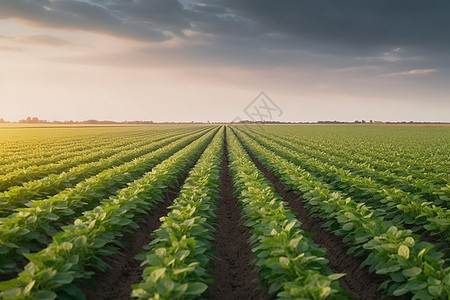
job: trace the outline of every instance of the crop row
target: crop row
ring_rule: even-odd
[[[393,153],[385,148],[389,144],[385,142],[376,144],[371,146],[371,140],[357,136],[357,138],[340,138],[340,136],[327,136],[328,139],[321,139],[316,136],[307,138],[303,135],[299,138],[292,133],[282,132],[278,129],[275,134],[289,140],[294,140],[306,147],[318,149],[330,154],[339,156],[353,160],[360,163],[370,162],[371,167],[382,172],[387,171],[403,177],[411,176],[415,178],[420,178],[441,184],[445,184],[449,182],[448,166],[448,152],[431,161],[425,161],[430,159],[437,150],[439,143],[434,143],[433,152],[430,152],[428,146],[431,141],[427,137],[427,151],[421,154],[416,152],[409,161],[402,158],[407,155],[405,150],[409,150],[402,140],[394,140],[390,144],[395,146],[397,153]],[[414,151],[418,150],[417,137],[415,137]],[[274,129],[270,128],[268,131],[272,133]],[[370,139],[374,138],[371,134]]]
[[[143,272],[143,280],[133,287],[132,297],[142,299],[191,299],[199,297],[207,288],[209,277],[207,267],[212,257],[211,246],[211,240],[213,239],[216,202],[218,198],[220,165],[223,151],[224,135],[224,129],[221,129],[204,152],[195,167],[191,170],[179,195],[174,201],[167,216],[161,218],[162,223],[159,229],[154,232],[154,240],[147,246],[152,249],[145,254],[144,263],[146,267]]]
[[[70,149],[78,144],[84,143],[95,144],[99,137],[93,136],[89,137],[85,136],[80,136],[76,137],[62,137],[48,141],[40,139],[40,143],[36,143],[34,139],[28,141],[21,139],[13,139],[8,143],[1,143],[1,152],[2,156],[0,162],[0,166],[2,166],[22,161],[33,160],[37,158],[46,158],[55,154],[66,153],[68,149]],[[45,149],[50,149],[53,151],[42,151]]]
[[[324,148],[338,153],[356,155],[360,154],[364,157],[369,157],[373,159],[400,165],[410,166],[411,171],[423,170],[425,172],[435,172],[437,168],[441,173],[446,171],[446,160],[449,156],[446,140],[448,136],[448,132],[446,128],[384,128],[380,127],[371,129],[350,127],[346,129],[332,128],[329,127],[324,130],[317,128],[316,134],[305,137],[302,133],[302,139],[306,138],[307,143],[317,145],[324,146]],[[292,128],[293,132],[286,131],[283,133],[299,133],[298,128]],[[336,148],[335,144],[339,144],[343,147]]]
[[[301,229],[293,213],[268,185],[268,183],[253,164],[231,131],[227,136],[227,143],[230,148],[231,170],[234,175],[236,191],[239,197],[246,221],[244,225],[249,227],[253,233],[251,243],[256,256],[255,263],[261,270],[264,285],[271,285],[271,293],[278,293],[278,299],[291,299],[300,297],[312,299],[347,299],[348,294],[340,288],[336,280],[344,274],[333,274],[326,266],[323,249],[319,249]],[[155,240],[148,246],[152,249],[146,254],[143,281],[134,286],[133,296],[140,299],[191,299],[199,297],[207,288],[209,281],[207,269],[212,254],[209,249],[214,230],[212,226],[215,216],[213,212],[217,195],[221,141],[217,140],[210,145],[201,158],[197,166],[193,169],[179,197],[175,200],[167,217],[162,218],[162,225],[155,233]]]
[[[14,187],[7,191],[0,194],[0,217],[4,217],[10,214],[15,208],[22,207],[29,204],[30,200],[40,200],[53,195],[67,188],[71,188],[76,184],[81,181],[97,174],[112,167],[123,164],[157,149],[187,135],[192,133],[188,132],[165,138],[152,142],[144,141],[128,146],[121,152],[104,159],[90,163],[82,164],[60,174],[52,174],[42,179],[28,182],[21,186]]]
[[[326,220],[325,226],[336,234],[344,236],[344,241],[353,245],[348,254],[358,255],[363,254],[368,255],[363,265],[370,265],[370,270],[390,277],[379,287],[388,295],[400,296],[407,294],[411,295],[413,299],[448,299],[450,295],[450,267],[444,268],[444,261],[441,253],[436,251],[431,243],[417,241],[418,236],[414,235],[411,231],[399,228],[393,223],[374,216],[374,211],[363,203],[358,203],[350,198],[346,198],[337,192],[332,193],[327,185],[320,182],[305,170],[274,152],[267,149],[240,132],[239,137],[250,151],[289,188],[297,192],[305,203],[310,213]]]
[[[440,248],[446,251],[450,250],[450,210],[437,206],[430,202],[426,202],[416,195],[411,195],[401,190],[384,186],[371,180],[371,178],[365,178],[334,166],[320,161],[314,158],[300,154],[298,152],[281,145],[278,139],[271,140],[259,137],[258,138],[252,137],[259,143],[306,170],[316,177],[329,184],[329,186],[335,190],[343,191],[353,199],[370,205],[377,208],[375,215],[380,216],[394,221],[398,224],[402,224],[414,225],[416,229],[420,229],[425,234],[433,236],[439,236],[440,239],[439,244]]]
[[[437,184],[434,180],[415,178],[411,176],[402,176],[394,173],[388,170],[381,171],[377,170],[371,166],[371,159],[364,162],[357,162],[353,160],[351,156],[338,156],[316,149],[309,149],[300,143],[296,143],[291,139],[282,138],[271,135],[258,133],[258,137],[263,136],[277,142],[301,155],[307,159],[313,158],[340,168],[351,171],[352,174],[368,177],[381,183],[407,192],[410,192],[422,198],[422,197],[438,205],[443,205],[450,209],[450,201],[445,201],[446,197],[450,199],[450,190],[443,190],[441,184]]]
[[[88,154],[94,151],[98,150],[102,151],[107,150],[113,150],[118,147],[135,143],[136,141],[149,140],[155,140],[169,134],[164,132],[154,132],[148,133],[141,132],[140,134],[136,134],[124,136],[117,134],[103,137],[100,139],[96,136],[89,137],[79,140],[72,141],[72,144],[62,146],[56,142],[50,149],[42,149],[31,152],[28,156],[23,156],[10,163],[0,164],[0,174],[6,174],[19,169],[25,169],[31,166],[40,166],[48,164],[54,164],[64,160]],[[4,149],[0,151],[7,157],[9,153],[5,153]],[[30,150],[26,148],[21,150],[26,153]]]
[[[127,142],[142,139],[151,139],[154,135],[164,134],[164,132],[156,131],[147,132],[139,131],[134,133],[130,132],[125,133],[117,132],[102,135],[100,139],[98,135],[86,135],[78,136],[70,134],[66,136],[53,138],[51,141],[47,141],[40,136],[38,142],[34,138],[29,138],[29,141],[22,139],[13,139],[13,147],[8,147],[3,144],[0,153],[1,154],[0,165],[2,168],[7,166],[20,165],[27,166],[35,164],[40,164],[39,161],[43,160],[54,161],[53,157],[60,155],[64,155],[82,150],[88,146],[99,147],[106,141],[112,142],[120,140]]]
[[[347,293],[340,288],[336,280],[346,274],[333,274],[327,267],[327,261],[324,257],[325,251],[316,245],[301,228],[301,224],[287,205],[276,193],[262,173],[257,169],[244,149],[232,132],[227,135],[227,141],[230,151],[230,169],[233,178],[236,194],[246,219],[244,225],[248,226],[252,234],[250,242],[256,257],[254,262],[260,269],[264,285],[270,286],[269,292],[277,294],[278,299],[346,299]]]
[[[137,222],[141,219],[141,215],[151,210],[157,202],[162,201],[164,194],[171,185],[175,184],[182,174],[190,169],[210,141],[217,129],[202,136],[155,167],[141,179],[135,181],[126,188],[120,191],[116,196],[103,200],[100,205],[89,211],[85,211],[82,217],[77,218],[72,225],[65,226],[62,231],[53,236],[52,243],[38,253],[26,255],[30,262],[25,266],[25,270],[20,273],[17,278],[0,283],[0,296],[4,299],[53,299],[84,298],[83,294],[77,288],[77,282],[90,277],[95,269],[105,270],[107,266],[99,257],[117,252],[117,247],[121,246],[120,238],[124,232],[138,227]]]
[[[0,175],[0,191],[3,191],[10,187],[16,186],[28,181],[42,178],[47,176],[50,174],[56,174],[67,170],[72,167],[79,168],[93,162],[96,162],[98,159],[107,158],[112,155],[124,151],[132,149],[136,147],[145,146],[145,140],[136,140],[133,145],[125,144],[120,147],[120,142],[98,149],[91,150],[87,153],[82,154],[46,165],[33,165],[23,169],[19,169],[4,175]]]
[[[115,148],[126,144],[128,141],[126,142],[122,140],[118,141],[111,138],[112,139],[106,139],[96,144],[85,141],[81,143],[70,149],[62,149],[62,151],[57,151],[53,150],[51,156],[43,158],[36,156],[32,158],[28,159],[20,159],[8,164],[4,164],[0,166],[0,175],[4,175],[10,173],[19,169],[23,170],[28,167],[33,166],[40,166],[48,164],[54,164],[58,162],[65,161],[75,156],[88,155],[94,151],[98,150],[103,151],[108,149],[105,146],[113,144]]]
[[[1,259],[0,268],[0,273],[10,273],[16,269],[16,262],[23,260],[23,254],[32,251],[36,251],[48,244],[52,236],[84,211],[95,207],[100,199],[115,195],[118,191],[126,186],[128,182],[138,179],[159,163],[204,134],[201,132],[181,138],[157,149],[123,165],[106,170],[80,183],[73,188],[64,191],[48,199],[32,202],[31,207],[16,209],[14,214],[1,220],[2,224],[0,228],[0,255]]]

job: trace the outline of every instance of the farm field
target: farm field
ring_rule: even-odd
[[[0,299],[383,299],[450,299],[450,127],[294,125],[153,125],[141,126],[0,127]]]

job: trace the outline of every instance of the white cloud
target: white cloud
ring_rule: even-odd
[[[394,77],[399,76],[403,76],[420,75],[424,75],[432,73],[437,71],[437,69],[436,69],[430,68],[432,69],[415,69],[407,71],[390,73],[385,75],[386,76],[390,76]]]

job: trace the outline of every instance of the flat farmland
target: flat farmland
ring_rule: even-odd
[[[404,299],[450,299],[450,127],[351,125],[152,125],[134,126],[0,127],[0,298],[5,299]]]

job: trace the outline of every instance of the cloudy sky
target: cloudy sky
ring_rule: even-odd
[[[391,121],[450,121],[450,1],[393,0],[216,0],[206,1],[184,0],[0,0],[0,118],[13,121],[30,116],[51,120],[83,120],[92,118],[104,120],[205,121],[231,121],[237,117],[246,118],[244,110],[261,91],[265,92],[282,111],[281,116],[276,115],[273,119],[293,121],[342,120],[368,119]]]

